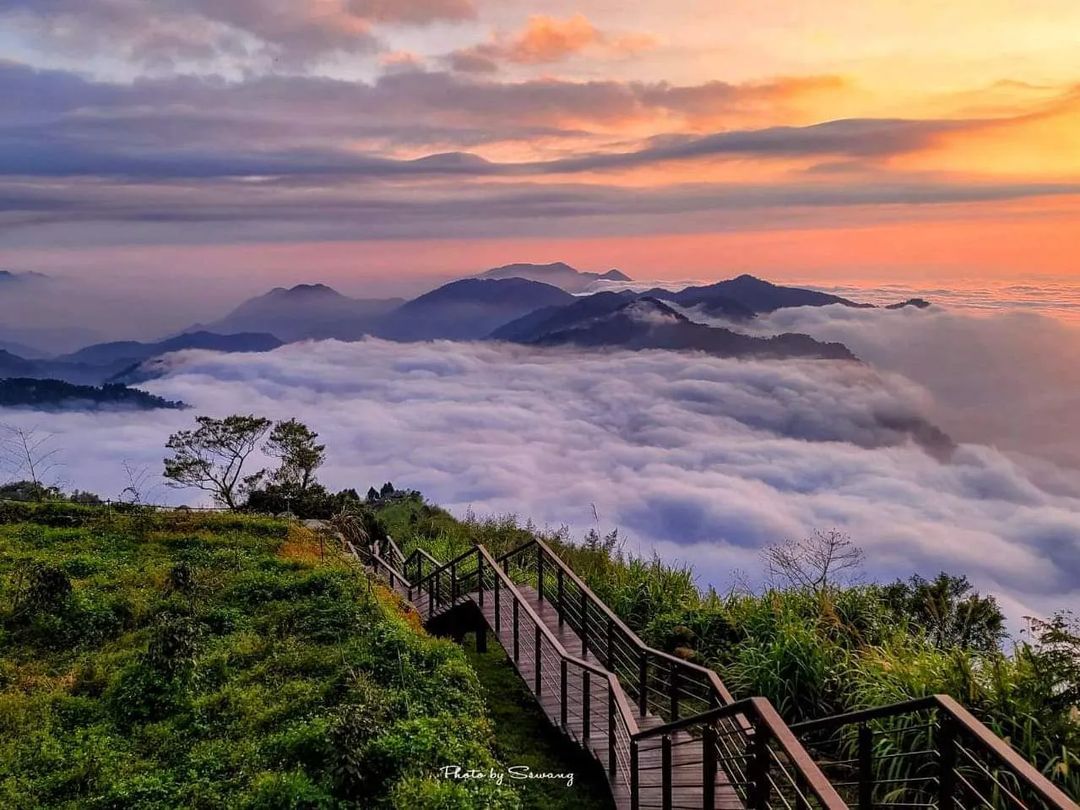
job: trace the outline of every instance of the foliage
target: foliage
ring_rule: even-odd
[[[466,767],[497,768],[482,692],[459,647],[414,630],[392,593],[374,584],[336,554],[318,555],[318,539],[302,527],[275,520],[237,514],[162,513],[49,503],[4,505],[18,508],[0,513],[0,807],[83,806],[110,808],[370,808],[516,807],[519,799],[512,789],[490,784],[447,783],[432,768],[446,756]]]
[[[479,519],[468,513],[462,521],[416,497],[376,504],[378,517],[405,552],[420,546],[440,559],[448,559],[480,541],[498,555],[540,535],[646,643],[715,668],[737,696],[764,695],[774,703],[789,722],[888,704],[937,693],[951,694],[1073,795],[1080,795],[1080,632],[1074,618],[1060,615],[1033,624],[1030,634],[1009,650],[1003,650],[1003,616],[994,598],[976,593],[965,578],[943,573],[929,581],[917,577],[890,585],[840,584],[857,570],[843,563],[861,556],[846,537],[827,532],[800,544],[787,544],[788,573],[762,593],[735,591],[723,595],[698,588],[691,567],[625,554],[616,533],[591,532],[581,543],[572,543],[566,529],[541,532],[511,515]]]
[[[997,650],[1005,637],[1005,618],[993,596],[980,596],[964,576],[951,576],[943,572],[929,581],[915,574],[906,582],[899,581],[883,589],[883,598],[896,613],[907,617],[925,632],[928,640],[940,649],[961,648],[989,652]]]
[[[318,434],[296,419],[290,419],[275,424],[263,449],[267,456],[279,459],[279,468],[272,473],[271,480],[275,485],[292,489],[302,494],[314,483],[316,470],[326,461],[325,446],[317,443]]]
[[[489,636],[487,653],[476,651],[474,636],[465,640],[466,653],[482,684],[493,721],[496,751],[501,761],[526,766],[536,773],[574,773],[574,784],[568,788],[562,781],[544,780],[527,780],[517,784],[523,807],[541,810],[606,810],[612,806],[610,792],[602,766],[593,758],[575,746],[568,746],[562,733],[553,727],[523,682],[505,651]]]
[[[237,508],[242,493],[258,476],[242,478],[244,464],[270,426],[270,420],[252,415],[233,415],[220,419],[204,416],[196,417],[198,427],[194,430],[183,430],[170,436],[165,447],[174,453],[164,460],[164,476],[175,486],[196,488],[210,493],[216,500],[232,509]]]
[[[301,490],[296,484],[267,484],[250,492],[244,507],[248,511],[270,514],[288,513],[304,519],[328,519],[341,512],[356,508],[362,503],[355,489],[348,489],[332,494],[322,485],[316,482],[309,484]]]
[[[188,407],[182,402],[171,401],[144,391],[116,383],[107,383],[101,386],[79,385],[55,379],[8,378],[0,381],[0,407],[28,407],[37,410],[62,409],[68,408],[91,409],[106,407],[143,410],[156,409],[180,409]]]

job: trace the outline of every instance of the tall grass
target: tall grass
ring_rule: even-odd
[[[627,554],[614,533],[605,538],[593,533],[575,544],[565,529],[542,532],[512,516],[455,519],[441,509],[416,501],[393,504],[379,514],[391,533],[407,548],[420,547],[445,560],[479,541],[498,554],[541,536],[616,613],[649,644],[714,667],[737,697],[760,695],[770,699],[789,723],[942,693],[957,699],[1073,795],[1080,795],[1080,638],[1060,632],[1053,650],[1033,639],[1023,640],[1007,651],[941,645],[891,598],[888,587],[871,584],[815,590],[770,588],[760,593],[720,593],[698,587],[692,567]]]

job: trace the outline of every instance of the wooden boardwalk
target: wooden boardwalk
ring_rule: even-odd
[[[497,558],[480,544],[445,564],[417,548],[407,559],[390,539],[382,549],[349,550],[412,605],[426,624],[457,636],[471,631],[496,637],[551,723],[597,759],[607,774],[616,806],[622,810],[872,810],[879,807],[923,807],[940,810],[979,806],[994,810],[1080,810],[1079,806],[1009,746],[948,696],[936,696],[788,726],[768,701],[758,696],[735,701],[714,671],[647,646],[541,539],[533,539]],[[903,752],[903,756],[933,755],[927,764],[935,787],[929,793],[922,770],[913,779],[881,778],[874,767],[871,722],[883,718],[916,718],[925,725],[928,713],[941,727],[934,751]],[[834,761],[845,749],[828,736],[854,731],[859,733],[860,757]],[[826,747],[816,762],[798,736],[814,740],[824,734]],[[843,766],[831,780],[821,767]],[[978,768],[957,760],[961,753]]]
[[[609,682],[599,677],[567,677],[564,694],[559,656],[542,640],[538,647],[536,629],[529,624],[529,632],[522,632],[521,607],[518,611],[518,644],[515,658],[513,602],[504,596],[498,623],[496,619],[496,601],[489,591],[482,603],[476,591],[458,596],[454,602],[434,603],[427,591],[412,592],[411,603],[426,623],[470,602],[484,618],[489,632],[494,634],[553,726],[562,729],[573,741],[587,750],[606,768],[615,804],[620,810],[632,808],[627,740],[617,736],[614,753],[611,746]],[[639,810],[701,810],[705,805],[702,738],[681,731],[671,734],[670,752],[671,792],[669,803],[664,801],[661,775],[665,765],[660,737],[643,740],[637,752]],[[549,600],[540,599],[535,587],[519,584],[515,590],[568,654],[604,669],[602,663],[584,647],[579,634],[563,621]],[[722,768],[716,768],[713,810],[742,810],[745,806]],[[648,712],[635,718],[641,730],[663,725],[664,719]],[[405,586],[397,583],[394,588],[407,601],[410,594]],[[541,670],[539,679],[536,672],[538,659]],[[563,717],[564,695],[567,714]],[[623,690],[615,678],[616,689]],[[608,767],[614,761],[614,771]]]

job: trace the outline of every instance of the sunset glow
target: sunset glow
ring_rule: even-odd
[[[328,281],[411,285],[504,261],[560,259],[595,268],[618,266],[655,278],[717,278],[738,270],[823,280],[1080,276],[1071,251],[1080,221],[1080,61],[1074,46],[1080,11],[1075,3],[953,2],[736,2],[702,8],[690,4],[559,2],[535,6],[479,0],[410,0],[389,5],[325,0],[289,4],[287,13],[262,14],[255,4],[175,3],[165,9],[130,0],[103,12],[104,3],[6,4],[0,12],[0,72],[2,81],[0,260],[47,271],[123,273],[123,267],[232,275],[234,279],[298,281],[315,267]],[[282,256],[302,257],[303,267],[278,268]]]

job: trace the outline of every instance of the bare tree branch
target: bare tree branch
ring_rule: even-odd
[[[824,531],[815,529],[810,536],[801,540],[788,540],[781,544],[768,547],[763,553],[770,581],[777,587],[791,587],[818,592],[824,591],[831,585],[850,577],[861,569],[864,559],[864,552],[850,540],[849,536],[835,529]]]

